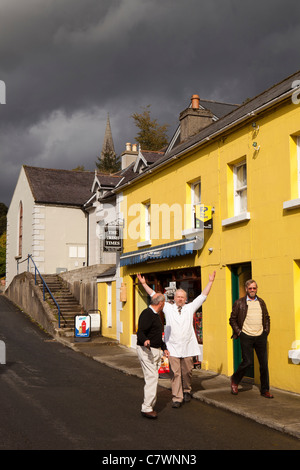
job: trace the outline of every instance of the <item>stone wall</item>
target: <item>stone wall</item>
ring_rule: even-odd
[[[65,272],[60,273],[59,276],[67,283],[68,287],[76,299],[83,307],[84,311],[97,310],[98,308],[98,300],[97,277],[101,275],[108,270],[114,267],[116,265],[106,265],[100,264],[102,265],[95,265],[81,268]]]
[[[43,295],[41,289],[35,285],[34,277],[31,273],[25,272],[14,277],[14,278],[6,290],[4,294],[6,296],[18,307],[22,310],[41,326],[45,330],[52,335],[55,336],[58,331],[58,327],[57,308],[51,308],[47,303],[43,301]]]

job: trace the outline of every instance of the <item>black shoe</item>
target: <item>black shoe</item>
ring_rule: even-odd
[[[191,401],[192,396],[191,395],[189,392],[185,392],[184,395],[184,402],[186,402],[186,403]]]
[[[172,402],[172,408],[180,408],[182,404],[181,402]]]

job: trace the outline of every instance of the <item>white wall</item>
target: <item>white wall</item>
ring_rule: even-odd
[[[85,213],[79,208],[60,206],[44,205],[43,210],[45,215],[44,222],[44,230],[39,230],[42,236],[44,232],[44,253],[35,251],[36,259],[40,258],[40,271],[49,274],[57,272],[57,269],[66,269],[68,270],[77,269],[87,265],[87,221]],[[41,261],[44,257],[44,262]]]
[[[7,247],[6,270],[6,285],[7,287],[17,273],[17,261],[15,257],[18,257],[19,219],[19,213],[20,201],[22,201],[23,207],[23,229],[22,252],[22,259],[25,259],[29,253],[31,254],[33,249],[32,238],[32,222],[34,201],[23,167],[20,172],[16,187],[7,214]],[[27,270],[27,262],[26,262],[19,265],[19,273],[23,272]]]
[[[104,205],[98,201],[93,204],[93,207],[89,208],[89,265],[91,266],[97,264],[116,264],[116,252],[103,252],[103,245],[104,227],[106,223],[111,223],[116,221],[116,209],[114,205],[108,204]]]
[[[70,270],[80,268],[87,265],[87,215],[79,208],[41,204],[35,204],[24,169],[22,167],[9,208],[7,216],[7,238],[6,287],[10,284],[17,272],[18,243],[19,235],[19,212],[20,200],[23,205],[23,232],[22,255],[21,260],[27,258],[28,254],[32,254],[35,262],[40,272],[49,274],[56,273],[59,268]],[[27,261],[19,265],[19,274],[27,270]]]

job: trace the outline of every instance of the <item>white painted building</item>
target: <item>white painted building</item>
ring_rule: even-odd
[[[65,170],[57,170],[23,166],[20,173],[7,215],[7,249],[6,272],[6,285],[8,286],[16,274],[27,270],[27,262],[21,262],[31,254],[40,272],[50,274],[82,267],[87,265],[87,214],[83,211],[82,206],[91,197],[91,190],[94,178],[94,172],[81,172]]]

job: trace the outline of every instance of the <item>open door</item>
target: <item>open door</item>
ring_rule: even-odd
[[[232,306],[237,299],[246,295],[245,288],[245,282],[252,278],[252,274],[251,263],[243,263],[245,264],[233,265],[231,266],[232,286]],[[234,368],[235,372],[242,360],[241,352],[240,339],[238,338],[233,340],[233,346]],[[254,378],[254,366],[250,366],[246,373],[246,377]]]

